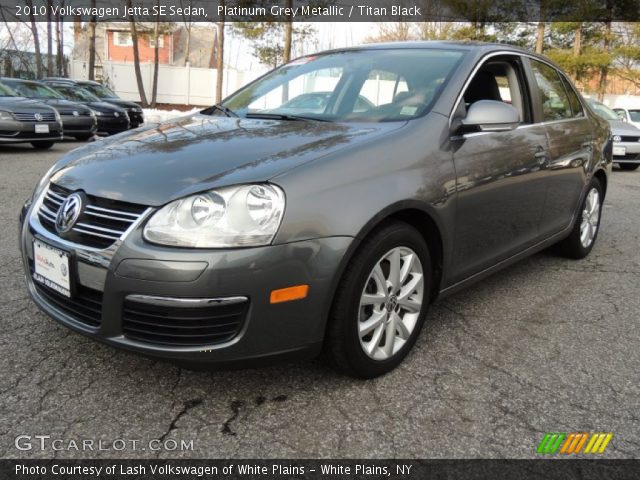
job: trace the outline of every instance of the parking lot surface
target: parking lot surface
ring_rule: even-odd
[[[19,208],[43,173],[76,142],[55,145],[51,151],[37,152],[29,146],[0,147],[0,404],[0,458],[65,458],[186,457],[287,458],[325,457],[428,458],[489,457],[531,458],[545,432],[612,432],[614,436],[603,457],[611,458],[639,458],[640,448],[640,172],[613,171],[606,199],[600,235],[592,254],[584,261],[569,261],[544,251],[434,305],[412,355],[393,373],[373,381],[358,381],[337,375],[320,361],[252,370],[194,372],[104,346],[61,327],[39,311],[27,296],[17,244]],[[48,439],[43,450],[38,439],[28,451],[15,448],[17,435],[47,435],[59,440],[54,451]],[[93,449],[82,447],[82,440],[94,440]]]

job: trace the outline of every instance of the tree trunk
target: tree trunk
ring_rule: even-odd
[[[190,53],[191,33],[191,25],[189,22],[189,26],[186,28],[187,36],[186,41],[185,62],[185,66],[190,63]]]
[[[293,19],[289,16],[288,20],[285,24],[284,52],[283,53],[283,63],[288,63],[291,59],[292,42],[293,30]],[[287,0],[288,11],[291,11],[293,4],[293,0]]]
[[[47,12],[46,16],[47,22],[47,76],[53,76],[53,60],[52,29],[52,25],[51,23],[52,19],[51,15],[52,9],[52,0],[47,0]]]
[[[56,27],[56,42],[57,46],[56,63],[56,72],[57,76],[63,76],[63,36],[62,31],[63,27],[61,15],[59,14],[55,17]]]
[[[131,34],[133,46],[134,60],[134,67],[140,100],[141,105],[143,108],[147,108],[148,104],[144,89],[144,86],[141,73],[140,66],[139,56],[138,39],[137,31],[135,22],[132,15],[130,15],[129,18],[131,30]],[[132,0],[127,0],[127,4],[130,9],[132,9]]]
[[[96,16],[92,16],[90,23],[90,32],[89,55],[89,65],[88,80],[95,80],[95,61],[96,39]],[[95,8],[96,4],[96,0],[92,0],[91,3],[92,8]]]
[[[582,23],[578,22],[576,27],[575,28],[574,46],[573,51],[574,56],[579,56],[581,52],[582,34]]]
[[[157,18],[155,23],[154,30],[154,71],[152,91],[151,107],[154,108],[156,107],[157,97],[157,92],[159,64],[159,18]]]
[[[216,86],[216,103],[219,103],[222,99],[222,91],[224,75],[224,39],[225,17],[223,13],[221,16],[220,20],[217,24],[217,47],[218,51],[216,53],[216,71],[217,75]],[[224,12],[225,0],[221,0],[220,4],[223,8],[222,12]]]
[[[603,101],[606,90],[609,69],[609,65],[606,65],[600,68],[600,75],[598,93],[598,99],[601,103]],[[603,46],[604,53],[609,54],[610,52],[611,24],[611,20],[605,22],[605,32]]]
[[[36,74],[38,79],[41,79],[43,75],[43,65],[41,55],[39,38],[39,34],[37,26],[33,13],[33,4],[32,0],[27,0],[27,5],[31,13],[29,15],[31,26],[31,31],[34,38],[35,53],[36,61]]]
[[[544,47],[545,24],[545,23],[541,21],[537,23],[536,42],[535,52],[539,54],[542,54]]]

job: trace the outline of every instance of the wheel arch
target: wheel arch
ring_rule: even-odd
[[[593,177],[599,180],[603,189],[603,198],[607,197],[606,196],[608,179],[606,172],[602,169],[601,168],[597,170],[594,173]]]

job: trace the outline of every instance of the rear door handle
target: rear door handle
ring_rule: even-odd
[[[547,160],[547,151],[542,148],[543,147],[538,147],[534,155],[534,158],[536,158],[539,165],[544,165]]]

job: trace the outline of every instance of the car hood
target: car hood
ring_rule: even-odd
[[[102,102],[86,102],[86,105],[95,110],[103,112],[114,112],[116,111],[120,113],[127,113],[124,109],[118,106],[111,103],[100,101]]]
[[[103,101],[112,104],[116,105],[123,108],[140,108],[140,106],[134,102],[120,99],[118,98],[113,98],[107,97],[109,98],[102,98]]]
[[[62,99],[40,99],[38,100],[58,110],[64,110],[73,109],[83,111],[89,108],[80,103]]]
[[[612,134],[622,136],[640,136],[640,129],[639,129],[630,123],[618,120],[611,120],[609,121],[611,128]]]
[[[225,185],[265,181],[283,172],[341,149],[393,131],[404,126],[406,122],[354,124],[302,121],[288,121],[219,117],[196,114],[130,131],[100,140],[70,152],[59,163],[51,180],[58,185],[73,190],[83,190],[89,194],[116,200],[155,206],[186,195]]]
[[[0,97],[0,109],[16,112],[51,112],[52,108],[41,102],[36,100],[29,99],[22,97]]]

